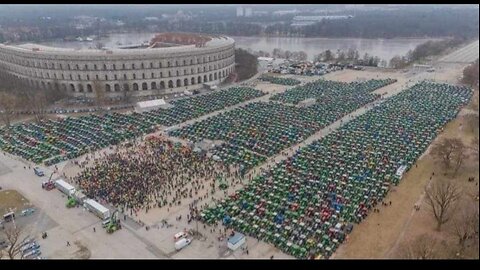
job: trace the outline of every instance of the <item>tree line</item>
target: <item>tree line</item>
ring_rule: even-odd
[[[451,48],[456,47],[465,42],[466,40],[462,38],[454,38],[450,39],[446,39],[437,41],[428,41],[417,46],[416,46],[414,50],[410,50],[405,56],[394,56],[390,61],[390,67],[394,68],[399,69],[403,68],[415,62],[427,59],[429,57],[439,55]]]

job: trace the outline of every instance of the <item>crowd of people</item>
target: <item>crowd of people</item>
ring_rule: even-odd
[[[183,199],[202,199],[207,198],[218,189],[218,178],[223,179],[231,178],[238,175],[237,169],[215,161],[203,155],[193,152],[190,147],[175,143],[160,136],[150,136],[143,142],[136,142],[124,147],[119,147],[112,153],[93,158],[86,163],[94,163],[90,166],[86,164],[79,164],[83,170],[72,179],[89,197],[106,201],[132,215],[143,209],[147,212],[151,209],[157,207],[165,207],[169,208],[181,204]]]

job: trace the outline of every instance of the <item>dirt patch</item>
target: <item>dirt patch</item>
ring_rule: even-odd
[[[79,259],[89,259],[91,256],[91,251],[84,245],[79,241],[75,241],[74,244],[77,246],[78,250],[74,252],[74,258]]]
[[[0,191],[0,214],[4,214],[11,211],[17,212],[33,206],[25,197],[18,192],[14,190],[4,190]]]

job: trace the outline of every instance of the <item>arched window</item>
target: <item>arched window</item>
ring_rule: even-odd
[[[62,91],[65,92],[67,91],[67,86],[64,84],[62,84]]]
[[[187,75],[187,70],[185,68],[183,71],[183,75]]]
[[[183,64],[185,67],[186,63],[186,60],[183,60]]]
[[[76,66],[76,70],[79,70],[80,69],[78,63]]]
[[[70,64],[67,65],[69,71],[70,69],[71,71],[71,67]]]
[[[123,86],[123,90],[126,91],[130,91],[128,83],[124,83]],[[138,89],[138,84],[137,86],[137,91]]]
[[[122,69],[125,70],[126,68],[126,66],[124,62],[122,65]]]
[[[190,65],[193,65],[193,59],[190,59]]]
[[[81,80],[81,76],[82,75],[78,74],[78,80]]]
[[[94,64],[94,70],[97,70],[97,66],[98,65]]]
[[[138,84],[137,83],[133,83],[133,89],[134,91],[138,91],[139,89],[138,88]]]
[[[93,93],[92,86],[90,84],[87,84],[87,92],[91,93],[92,91]]]
[[[106,84],[105,87],[106,92],[111,92],[111,86],[108,84]]]
[[[214,73],[214,80],[217,80],[217,73]]]
[[[135,69],[135,64],[133,64],[131,65],[132,69]]]
[[[119,92],[120,90],[120,85],[118,84],[114,84],[114,90],[115,92]]]
[[[114,79],[117,80],[118,80],[118,78],[117,74],[114,74]]]
[[[176,87],[181,87],[181,80],[179,79],[177,79],[176,83]]]
[[[116,65],[114,63],[112,67],[113,67],[113,70],[116,70]]]
[[[209,81],[212,81],[213,79],[213,78],[212,74],[209,74]]]
[[[145,73],[142,73],[142,79],[145,79]]]
[[[176,74],[176,76],[179,76],[179,71],[177,69]]]
[[[191,79],[191,84],[194,85],[195,83],[195,79],[193,76]]]
[[[152,90],[156,90],[157,88],[156,82],[151,82],[151,88]]]
[[[87,70],[88,70],[88,66],[89,65],[85,64],[84,69]]]
[[[203,82],[202,81],[201,76],[198,76],[197,80],[197,84],[198,82],[199,84]]]
[[[124,76],[123,76],[126,81],[127,79],[127,75],[125,73]]]
[[[105,80],[108,80],[108,75],[105,75]]]
[[[99,81],[99,75],[97,74],[95,76],[97,81],[98,79]]]
[[[160,83],[160,89],[164,89],[165,87],[165,83],[166,82],[162,81]]]
[[[82,84],[80,84],[78,85],[79,91],[80,92],[84,92],[84,88]]]
[[[203,81],[206,82],[208,81],[207,76],[208,75],[204,75],[204,77]]]
[[[103,70],[107,70],[107,65],[105,63],[103,66]]]
[[[61,74],[62,78],[63,81],[65,78],[64,74]]]
[[[87,80],[90,80],[90,78],[88,74],[86,76]]]
[[[160,78],[163,78],[163,74],[164,73],[160,72]]]
[[[152,71],[151,76],[152,79],[155,78],[155,75]]]
[[[70,84],[70,86],[71,92],[75,92],[75,88],[74,84]]]
[[[150,68],[153,68],[153,63],[151,61],[150,66]]]
[[[168,77],[171,77],[171,71],[168,72]]]
[[[134,80],[135,78],[136,80],[136,74],[135,73],[132,75]]]
[[[142,85],[142,90],[148,90],[148,84],[145,82],[143,82]]]
[[[170,67],[171,65],[170,61],[167,62],[167,67]]]
[[[184,86],[188,86],[189,81],[188,80],[186,77],[184,80]]]
[[[159,68],[162,68],[162,64],[163,63],[159,62]]]
[[[168,85],[169,88],[173,88],[174,87],[173,82],[172,80],[169,80]]]

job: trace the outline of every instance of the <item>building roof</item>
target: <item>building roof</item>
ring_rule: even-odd
[[[245,238],[245,235],[241,234],[242,233],[235,232],[234,236],[233,236],[228,239],[228,243],[232,244],[230,245],[234,245],[236,244],[244,238]]]
[[[136,106],[143,109],[146,108],[155,107],[165,105],[167,104],[164,99],[154,99],[156,100],[152,100],[137,102]]]

